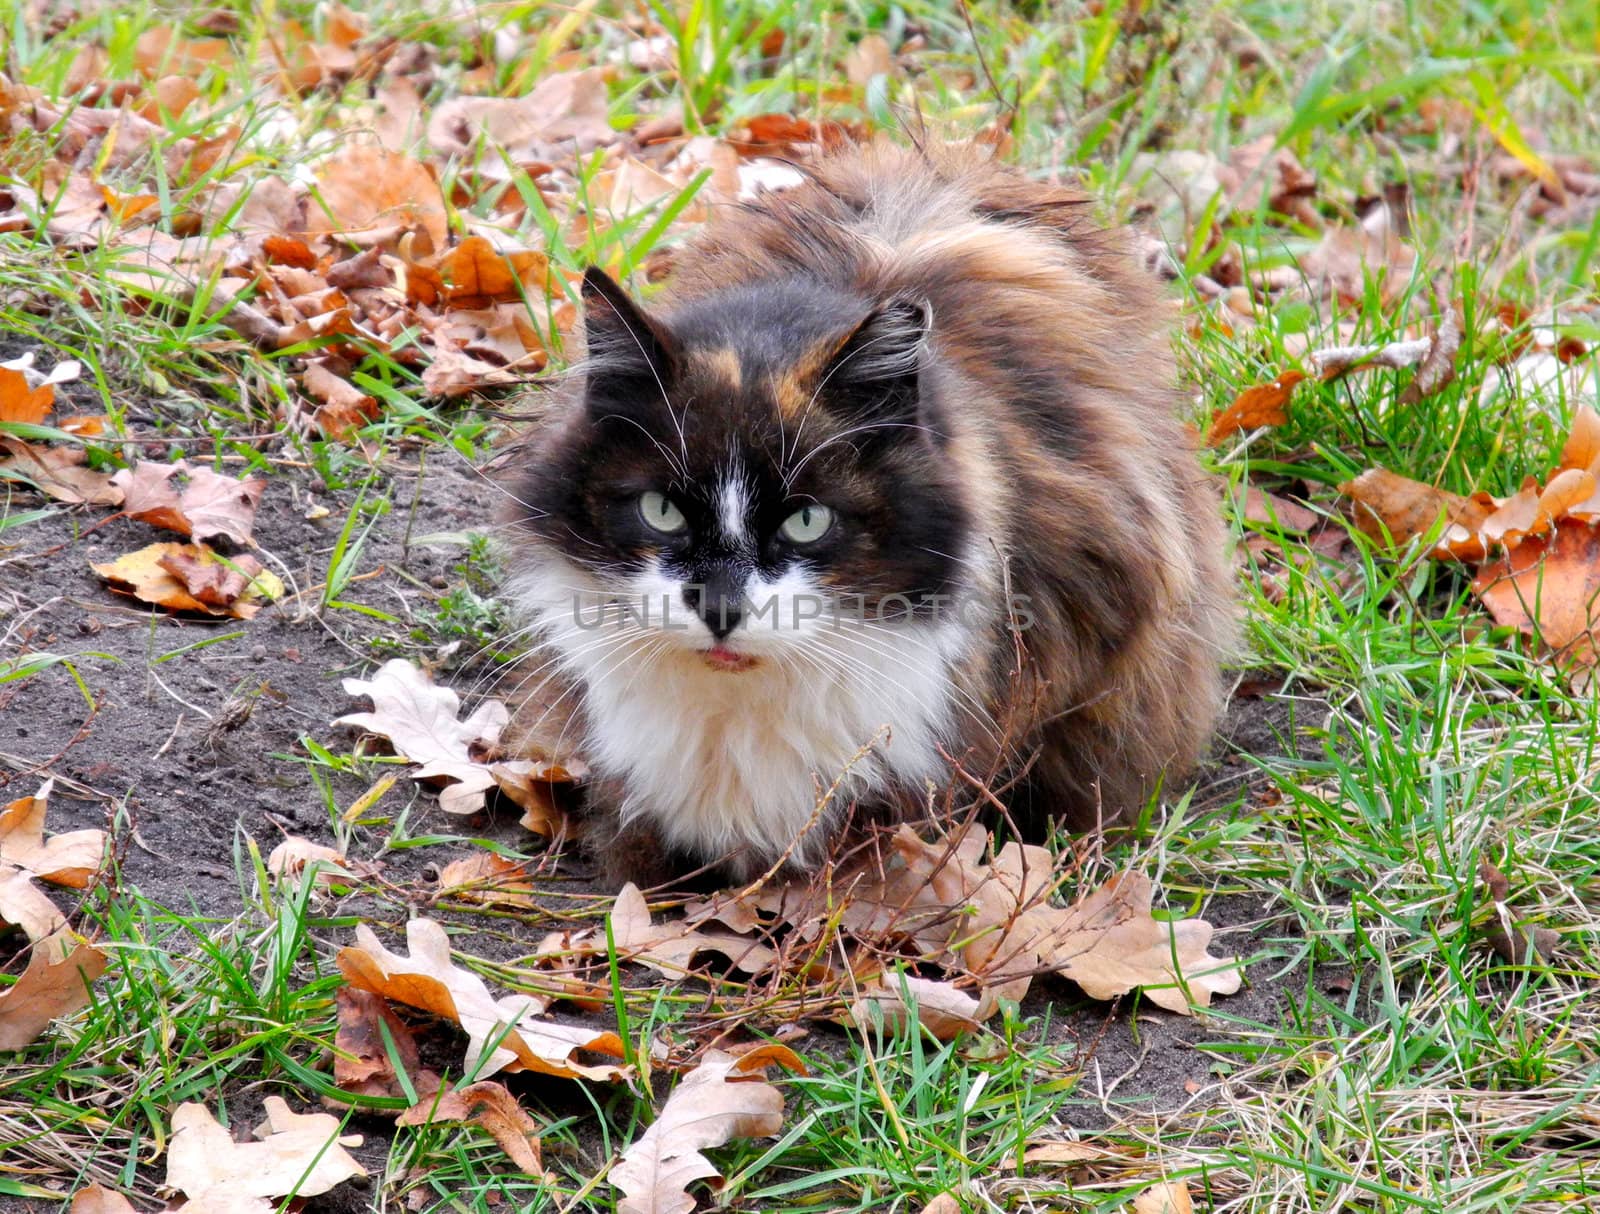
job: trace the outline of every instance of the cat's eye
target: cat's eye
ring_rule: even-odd
[[[658,532],[670,535],[682,532],[688,525],[686,517],[678,506],[669,498],[660,492],[648,491],[640,496],[638,503],[640,516],[649,527]]]
[[[807,544],[815,542],[828,533],[833,524],[833,512],[826,506],[814,504],[803,507],[786,518],[779,528],[784,539],[796,544]]]

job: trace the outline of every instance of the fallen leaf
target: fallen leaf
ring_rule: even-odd
[[[167,1185],[184,1193],[191,1203],[209,1202],[224,1210],[226,1202],[290,1196],[309,1197],[326,1193],[344,1181],[367,1175],[366,1170],[345,1149],[362,1145],[361,1135],[340,1135],[340,1119],[328,1113],[295,1114],[281,1097],[270,1094],[262,1099],[268,1120],[255,1130],[256,1142],[238,1143],[203,1104],[187,1101],[173,1112],[167,1158]]]
[[[493,748],[510,717],[503,702],[487,698],[466,721],[457,720],[461,702],[453,690],[435,685],[429,677],[405,659],[391,659],[370,680],[346,679],[342,683],[348,695],[370,697],[375,710],[341,716],[332,724],[353,726],[388,739],[397,754],[420,766],[413,779],[450,781],[440,797],[440,807],[448,812],[462,814],[477,812],[484,808],[486,791],[498,783],[490,765],[473,759],[472,748]]]
[[[525,296],[541,300],[549,290],[548,260],[543,254],[530,250],[498,250],[483,236],[471,235],[441,257],[437,266],[445,282],[445,299],[451,306],[482,307],[492,302],[520,300]]]
[[[363,392],[319,361],[309,362],[300,379],[306,392],[321,402],[312,414],[312,423],[323,437],[336,441],[348,441],[354,432],[378,419],[379,409],[376,398]]]
[[[619,958],[646,965],[667,977],[678,978],[688,974],[701,953],[710,952],[721,954],[737,969],[749,974],[763,973],[777,964],[777,955],[772,949],[734,933],[697,931],[681,920],[652,924],[647,902],[636,886],[629,882],[617,895],[610,917],[612,936]],[[602,930],[587,938],[591,946],[603,952],[606,946],[605,935]]]
[[[616,141],[621,136],[608,122],[609,102],[602,68],[546,75],[532,92],[521,98],[455,97],[434,108],[427,130],[428,143],[440,155],[468,158],[477,156],[480,140],[501,147],[514,160],[562,160],[574,152],[581,154]]]
[[[1510,893],[1509,880],[1487,859],[1479,858],[1479,874],[1488,889],[1496,914],[1496,924],[1484,931],[1484,939],[1507,964],[1524,965],[1537,962],[1550,957],[1561,944],[1561,933],[1548,927],[1529,927],[1515,921],[1508,904]]]
[[[902,1027],[914,1020],[940,1041],[952,1040],[976,1028],[998,1009],[992,992],[986,991],[980,996],[975,996],[949,983],[908,975],[864,984],[861,994],[848,1008],[848,1018],[861,1030],[875,1029],[877,1020],[892,1028]]]
[[[241,480],[179,459],[175,464],[162,465],[147,461],[117,473],[112,480],[124,492],[124,512],[134,518],[173,530],[199,541],[221,535],[241,546],[248,545],[255,515],[267,482],[260,478]],[[181,488],[174,487],[174,477],[183,477]]]
[[[1231,405],[1214,419],[1206,435],[1207,446],[1214,446],[1235,433],[1264,426],[1279,426],[1288,422],[1287,405],[1295,386],[1306,378],[1303,372],[1290,370],[1283,373],[1270,383],[1247,388],[1239,394]]]
[[[191,611],[213,616],[251,619],[266,601],[280,597],[284,591],[283,582],[246,555],[227,562],[202,544],[154,543],[110,562],[90,564],[92,569],[113,584],[111,588],[141,600],[173,611]]]
[[[11,422],[38,424],[51,412],[54,402],[54,386],[46,382],[36,388],[30,387],[26,376],[19,370],[0,366],[0,422]]]
[[[450,862],[441,869],[438,876],[439,896],[491,905],[530,906],[534,904],[533,889],[523,865],[491,852],[478,852],[470,856]]]
[[[266,866],[268,873],[281,878],[288,878],[295,885],[301,884],[308,872],[314,872],[318,885],[329,885],[346,881],[353,875],[342,854],[336,849],[299,837],[291,836],[279,843],[268,856]]]
[[[37,885],[31,873],[0,863],[0,923],[21,928],[25,936],[37,946],[48,939],[62,939],[61,933],[66,926],[66,919],[47,894]]]
[[[423,1089],[430,1076],[434,1087],[438,1077],[421,1070],[419,1050],[414,1036],[381,995],[349,986],[341,986],[335,997],[338,1021],[333,1062],[335,1086],[354,1095],[396,1098],[407,1095],[394,1062],[413,1080],[413,1087]]]
[[[1578,664],[1591,665],[1596,661],[1594,642],[1600,623],[1600,528],[1572,519],[1558,521],[1553,536],[1528,538],[1501,558],[1481,568],[1473,580],[1473,589],[1498,624],[1515,628],[1538,639],[1551,650],[1564,651]]]
[[[92,1184],[74,1193],[71,1208],[71,1214],[136,1214],[135,1208],[122,1193],[106,1189],[97,1184]]]
[[[1309,531],[1321,521],[1321,515],[1295,502],[1260,490],[1253,486],[1247,486],[1241,513],[1246,520],[1268,526],[1279,527],[1294,531]]]
[[[82,942],[60,956],[58,950],[42,947],[42,943],[35,944],[28,964],[14,984],[0,991],[0,1051],[18,1051],[36,1040],[52,1020],[67,1017],[89,1004],[91,983],[102,973],[107,963],[107,956],[93,945]]]
[[[1132,1205],[1132,1214],[1192,1214],[1193,1206],[1186,1180],[1157,1183],[1134,1198]]]
[[[865,34],[845,57],[844,64],[847,78],[853,84],[864,88],[874,77],[890,75],[893,68],[892,55],[888,42],[881,34]]]
[[[483,1078],[502,1070],[530,1070],[562,1077],[608,1080],[622,1077],[627,1068],[614,1062],[584,1063],[577,1056],[585,1052],[620,1059],[626,1055],[618,1035],[536,1020],[548,1002],[535,996],[521,995],[495,1000],[483,980],[451,963],[448,939],[442,927],[428,920],[415,918],[407,923],[408,958],[387,951],[364,923],[356,928],[357,945],[340,950],[338,967],[352,985],[456,1022],[469,1037],[464,1071]]]
[[[480,1081],[460,1088],[441,1090],[435,1097],[418,1103],[399,1117],[397,1124],[408,1126],[434,1124],[444,1121],[473,1123],[487,1131],[508,1157],[520,1170],[535,1178],[545,1175],[541,1155],[540,1127],[503,1085],[494,1081]]]
[[[700,1152],[724,1144],[734,1137],[774,1136],[783,1126],[783,1098],[780,1090],[761,1079],[740,1079],[745,1060],[713,1049],[675,1088],[657,1117],[641,1137],[627,1147],[608,1174],[607,1181],[624,1195],[617,1205],[618,1214],[689,1214],[697,1206],[687,1187],[695,1181],[720,1176],[718,1169]]]
[[[0,813],[0,865],[12,866],[50,883],[78,889],[85,888],[102,867],[106,842],[106,832],[96,829],[86,829],[57,835],[45,840],[44,825],[53,781],[47,780],[35,794],[12,801]]]
[[[393,229],[395,242],[407,230],[423,233],[434,249],[443,248],[448,235],[448,221],[445,201],[431,168],[403,154],[368,145],[345,146],[318,172],[318,184],[307,212],[306,231],[313,234],[380,234]]]
[[[1373,468],[1337,488],[1357,503],[1353,518],[1358,528],[1376,543],[1402,545],[1431,532],[1442,519],[1447,525],[1431,553],[1469,560],[1482,558],[1485,551],[1481,531],[1493,508],[1493,502],[1464,497],[1407,478],[1382,468]]]
[[[7,435],[0,435],[0,452],[7,457],[0,465],[0,479],[25,478],[50,498],[72,504],[85,503],[95,505],[120,506],[124,499],[123,491],[113,483],[112,473],[85,468],[85,451],[76,447],[35,447]]]

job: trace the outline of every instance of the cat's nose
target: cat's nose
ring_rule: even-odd
[[[743,586],[731,578],[713,574],[701,583],[686,585],[683,591],[685,601],[689,608],[704,621],[717,641],[722,641],[740,625],[743,613]]]

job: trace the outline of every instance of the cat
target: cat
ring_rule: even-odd
[[[585,355],[512,450],[506,588],[538,643],[524,680],[523,747],[588,763],[587,832],[613,879],[648,883],[698,869],[735,881],[817,866],[847,820],[919,815],[962,773],[969,797],[1005,804],[1023,832],[1094,828],[1121,819],[1191,769],[1208,742],[1224,698],[1222,666],[1236,627],[1218,498],[1182,423],[1164,299],[1123,232],[1097,228],[1077,191],[1033,181],[972,146],[872,146],[833,154],[805,168],[803,184],[726,208],[677,253],[665,295],[644,308],[598,268],[583,276]]]

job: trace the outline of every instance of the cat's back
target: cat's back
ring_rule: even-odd
[[[1125,232],[1098,224],[1087,196],[1069,187],[1039,181],[995,160],[987,147],[966,144],[911,147],[880,143],[833,153],[807,166],[803,184],[721,209],[679,256],[667,299],[688,299],[796,275],[821,280],[867,299],[914,298],[928,302],[940,345],[976,378],[1004,382],[1007,397],[1036,385],[1050,398],[1059,399],[1058,375],[1066,367],[1077,384],[1116,391],[1125,404],[1143,402],[1155,413],[1171,414],[1172,398],[1166,391],[1129,394],[1129,366],[1142,367],[1140,379],[1154,386],[1171,384],[1171,353],[1164,321],[1169,309]]]

